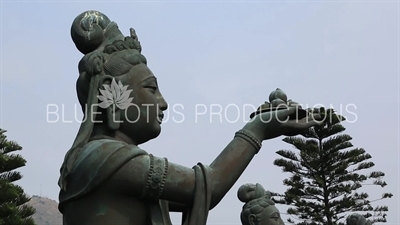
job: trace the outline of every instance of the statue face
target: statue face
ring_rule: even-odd
[[[133,67],[123,80],[123,85],[129,85],[127,90],[132,90],[129,97],[133,97],[132,103],[135,104],[122,111],[121,109],[120,116],[120,120],[123,121],[120,125],[119,130],[116,135],[116,137],[121,136],[126,136],[121,138],[126,140],[128,137],[128,142],[131,142],[135,144],[140,144],[157,137],[161,131],[161,124],[163,113],[167,108],[167,104],[160,92],[156,78],[150,70],[145,64],[140,64]]]
[[[273,205],[269,205],[271,206],[266,207],[260,216],[260,223],[259,221],[258,225],[284,225],[284,223],[280,216],[279,210]]]

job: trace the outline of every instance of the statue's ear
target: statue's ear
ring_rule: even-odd
[[[120,119],[120,111],[118,107],[114,104],[111,104],[106,110],[106,112],[107,124],[110,129],[114,131],[118,130],[121,122]]]
[[[256,215],[252,214],[250,214],[248,218],[249,224],[252,225],[257,225],[258,223]]]
[[[118,107],[114,104],[104,104],[100,103],[100,107],[105,108],[107,125],[110,129],[114,131],[119,129],[120,123],[120,111]],[[112,76],[107,75],[103,75],[100,84],[101,87],[98,87],[104,90],[104,94],[100,92],[100,93],[104,99],[110,100],[108,101],[113,100],[108,98],[112,98],[114,93],[108,93],[109,91],[105,90],[107,89],[113,91],[113,89],[111,88],[107,88],[105,89],[105,87],[111,87],[112,83],[112,82],[116,82]]]

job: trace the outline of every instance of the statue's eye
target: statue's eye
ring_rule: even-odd
[[[155,93],[157,89],[157,87],[155,86],[148,86],[144,87],[150,89],[152,93]]]
[[[272,213],[274,214],[270,215],[270,218],[275,220],[279,220],[280,219],[280,215],[277,213]]]

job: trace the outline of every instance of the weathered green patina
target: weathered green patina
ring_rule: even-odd
[[[232,140],[213,161],[209,166],[200,163],[192,168],[186,167],[170,162],[165,158],[152,155],[138,146],[160,135],[163,112],[169,107],[161,94],[156,78],[147,66],[147,60],[141,53],[141,45],[133,28],[129,36],[125,37],[114,22],[110,21],[106,15],[96,11],[86,11],[76,17],[71,28],[71,36],[78,50],[85,55],[79,63],[79,77],[77,81],[77,94],[85,116],[72,147],[66,154],[61,170],[59,185],[61,189],[59,208],[63,215],[64,225],[108,225],[112,224],[125,225],[164,225],[171,224],[168,212],[183,212],[182,225],[206,225],[208,212],[217,205],[241,175],[256,153],[260,150],[262,141],[284,135],[294,135],[318,123],[310,118],[298,120],[293,119],[293,115],[299,112],[298,108],[290,106],[286,109],[274,110],[258,114],[233,136]]]

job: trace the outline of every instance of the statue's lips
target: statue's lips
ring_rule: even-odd
[[[158,117],[158,121],[160,125],[161,124],[164,117],[164,114],[160,114]]]

